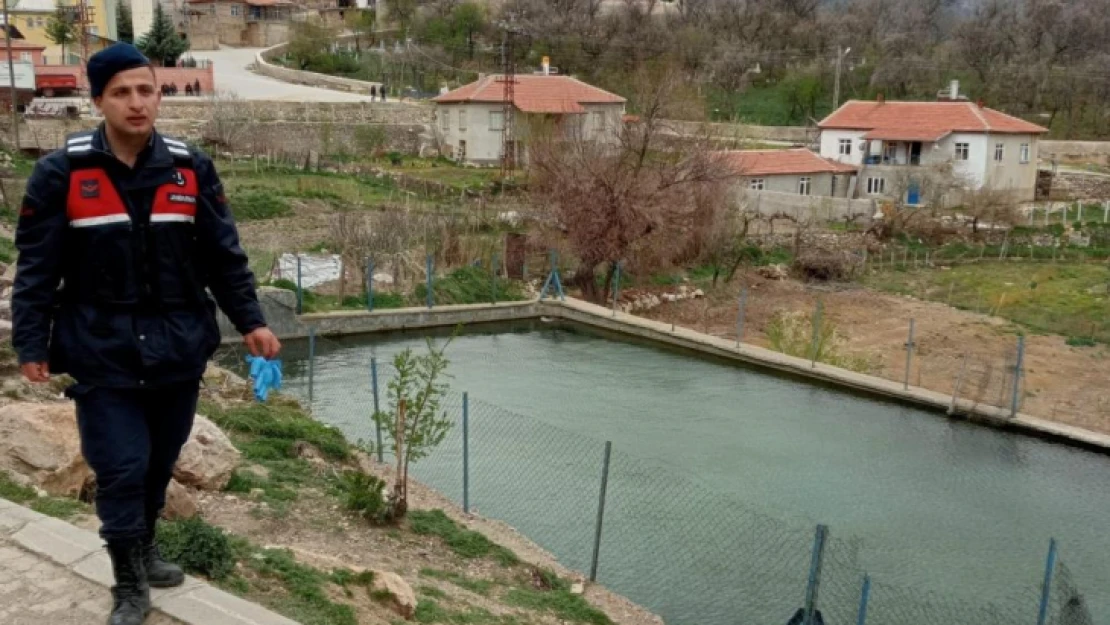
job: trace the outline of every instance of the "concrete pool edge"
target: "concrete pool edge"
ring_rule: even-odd
[[[286,306],[266,311],[268,320],[276,313],[274,326],[281,338],[306,338],[311,327],[321,336],[347,335],[448,326],[516,321],[548,317],[565,320],[657,343],[763,368],[921,407],[946,414],[951,403],[951,395],[912,386],[907,390],[898,382],[809,361],[764,348],[717,337],[681,327],[671,330],[670,324],[640,317],[571,298],[564,300],[534,300],[481,304],[361,311],[342,311],[296,315]],[[956,402],[956,414],[972,422],[1110,455],[1110,436],[1081,428],[1053,422],[1021,413],[1012,419],[1007,410],[962,399]],[[239,337],[225,334],[225,342],[237,341]]]

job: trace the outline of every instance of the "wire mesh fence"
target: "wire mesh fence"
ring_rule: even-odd
[[[412,467],[412,475],[472,512],[507,522],[551,553],[564,565],[596,580],[664,617],[668,623],[801,623],[812,613],[811,623],[848,623],[890,625],[1011,625],[1015,623],[1086,625],[1093,623],[1084,596],[1063,560],[1053,559],[1048,576],[1034,567],[1021,577],[1029,581],[982,600],[975,589],[941,595],[919,586],[876,579],[865,582],[868,571],[866,541],[830,532],[821,537],[806,519],[785,520],[755,510],[658,461],[636,457],[617,448],[609,455],[606,443],[453,391],[442,404],[452,426],[445,441]],[[309,401],[315,415],[373,449],[387,463],[392,461],[387,433],[382,447],[372,415],[376,409],[388,410],[388,388],[396,373],[389,362],[344,361],[341,343],[317,336],[308,347],[318,358],[292,352],[286,356],[310,369],[316,359],[329,367],[320,371],[292,370],[287,390]],[[911,571],[918,563],[904,562],[904,568]]]

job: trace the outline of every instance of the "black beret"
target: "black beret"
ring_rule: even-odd
[[[89,59],[87,65],[87,73],[91,97],[99,97],[110,80],[118,73],[139,67],[150,66],[150,61],[133,44],[118,42],[92,55]]]

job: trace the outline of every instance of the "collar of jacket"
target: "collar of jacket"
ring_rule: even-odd
[[[174,159],[158,131],[153,128],[148,143],[150,153],[141,168],[142,170],[151,169],[168,169],[174,165]],[[93,150],[115,160],[115,157],[107,140],[104,121],[100,123],[94,134],[92,142]]]

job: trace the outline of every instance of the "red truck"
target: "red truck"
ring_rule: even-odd
[[[37,73],[35,77],[35,96],[51,97],[71,95],[77,91],[77,76],[73,74],[66,74],[62,73],[54,74],[49,74]]]

